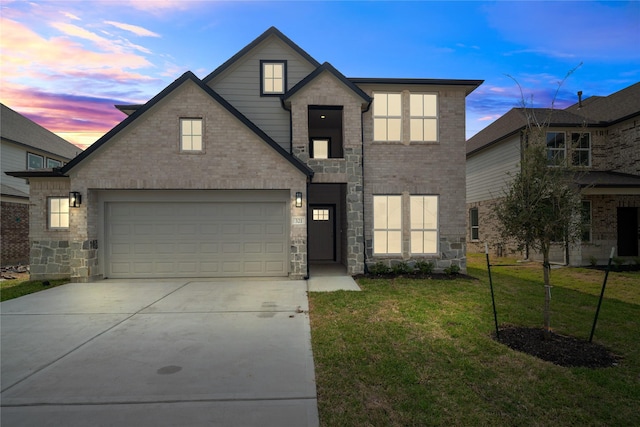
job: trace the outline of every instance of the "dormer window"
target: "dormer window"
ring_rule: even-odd
[[[286,61],[282,60],[265,60],[261,62],[261,95],[265,96],[276,95],[283,95],[286,89]]]

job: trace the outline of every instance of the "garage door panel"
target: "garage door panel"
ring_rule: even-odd
[[[288,232],[285,202],[173,203],[113,202],[108,204],[105,213],[106,253],[107,277],[152,277],[156,276],[191,277],[259,276],[286,276],[288,272]]]

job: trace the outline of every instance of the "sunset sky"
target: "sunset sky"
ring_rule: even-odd
[[[561,80],[575,69],[559,90],[554,107],[563,108],[577,101],[576,91],[582,90],[585,98],[592,95],[605,96],[640,81],[640,1],[615,2],[463,1],[436,2],[430,1],[391,2],[373,1],[272,1],[153,0],[23,1],[0,0],[1,62],[0,101],[71,142],[85,148],[126,117],[112,105],[144,103],[189,69],[201,79],[273,25],[321,63],[327,61],[348,77],[485,79],[485,83],[467,98],[467,134],[469,138],[513,107],[521,105],[520,84],[526,102],[533,107],[549,107]]]

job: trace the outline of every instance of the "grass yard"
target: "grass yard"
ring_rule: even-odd
[[[0,301],[8,300],[50,288],[69,283],[69,280],[51,280],[49,286],[44,286],[42,281],[31,281],[23,279],[17,279],[13,280],[7,280],[0,282]]]
[[[522,426],[576,425],[585,426],[640,426],[640,273],[610,273],[594,341],[607,347],[622,359],[618,366],[598,369],[561,367],[515,351],[493,340],[494,325],[488,277],[484,255],[471,255],[468,260],[468,274],[476,279],[437,280],[395,279],[360,279],[361,292],[310,293],[310,312],[321,426],[425,426],[436,425],[459,426],[491,425]],[[552,326],[557,333],[588,340],[604,275],[602,271],[573,268],[552,269]],[[540,263],[492,267],[493,279],[499,324],[541,327],[544,296]],[[515,260],[492,259],[492,264],[515,264]]]

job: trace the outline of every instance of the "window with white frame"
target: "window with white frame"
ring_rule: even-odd
[[[438,115],[437,94],[416,94],[412,93],[410,96],[410,139],[412,142],[433,141],[438,141]]]
[[[286,61],[261,61],[261,95],[280,95],[284,93],[286,89]]]
[[[592,220],[591,201],[583,200],[581,204],[581,238],[582,242],[591,242],[592,238],[591,226]]]
[[[27,153],[27,169],[30,170],[36,169],[40,169],[44,168],[44,158],[43,156],[32,153]]]
[[[374,141],[387,141],[400,142],[402,137],[402,97],[401,93],[374,93],[373,111],[374,129]]]
[[[470,238],[475,241],[479,240],[479,212],[477,207],[475,208],[471,208],[469,211]]]
[[[572,166],[580,166],[587,167],[591,166],[591,148],[590,133],[571,133],[572,161]]]
[[[564,164],[565,158],[565,132],[547,132],[546,136],[547,154],[547,164],[554,166],[560,165]]]
[[[203,127],[201,118],[180,118],[181,146],[181,151],[192,152],[198,152],[203,151]]]
[[[432,254],[438,252],[438,196],[431,195],[427,196],[410,196],[411,243],[411,254]]]
[[[64,229],[69,228],[69,197],[52,197],[48,199],[48,205],[49,229]]]
[[[62,162],[58,160],[49,158],[47,158],[47,168],[55,168],[60,167],[62,166]]]
[[[399,195],[378,195],[373,197],[373,218],[374,216],[373,244],[374,254],[400,254],[402,251],[402,197]]]

